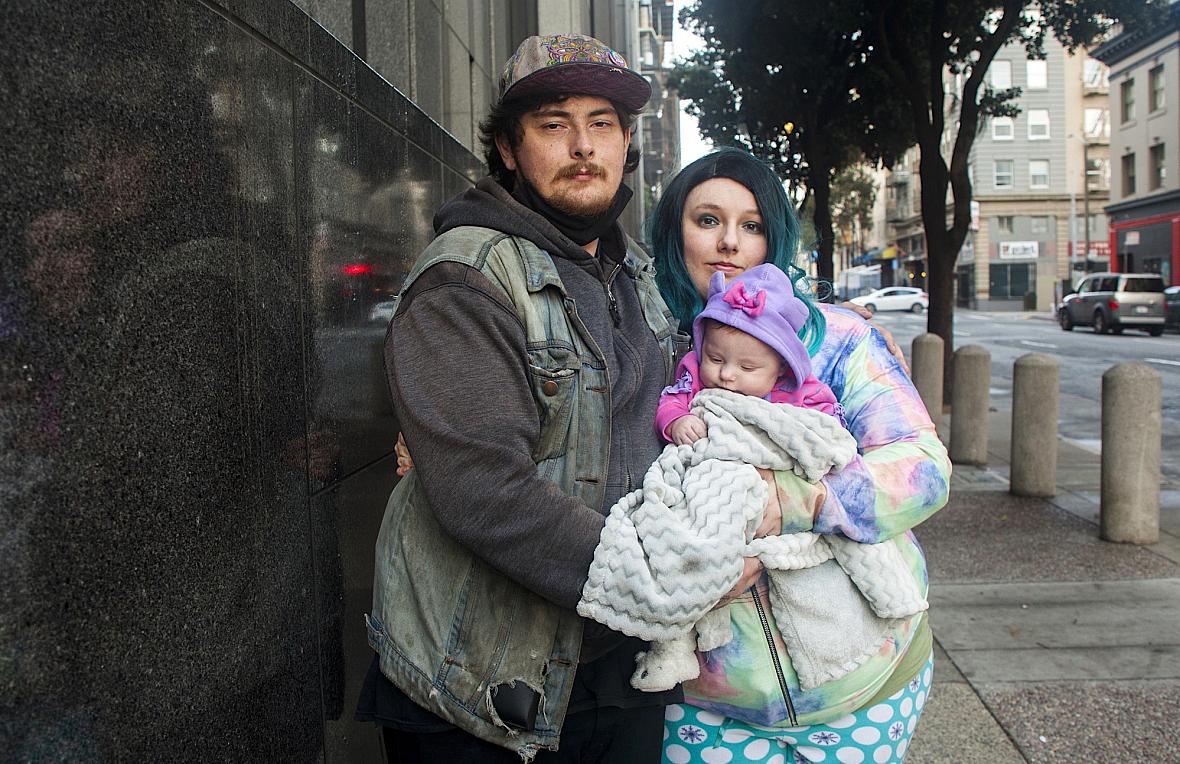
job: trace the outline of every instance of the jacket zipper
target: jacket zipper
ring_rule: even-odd
[[[751,586],[748,590],[753,597],[754,602],[770,652],[772,661],[785,703],[790,723],[793,728],[798,726],[795,710],[787,686],[778,653],[773,640],[773,635],[766,614],[759,597],[756,586]]]
[[[606,277],[604,284],[605,293],[608,300],[608,309],[614,323],[618,326],[621,319],[616,298],[611,287],[613,280],[621,268],[621,264],[616,264],[614,268]]]

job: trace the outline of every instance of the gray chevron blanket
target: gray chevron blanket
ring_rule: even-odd
[[[805,689],[837,677],[861,664],[879,647],[894,619],[925,610],[926,603],[893,542],[867,546],[836,537],[804,533],[751,540],[767,502],[767,488],[755,469],[790,470],[812,482],[841,469],[856,456],[856,442],[833,416],[720,390],[704,390],[695,398],[692,411],[706,421],[709,435],[691,446],[668,445],[645,475],[642,488],[618,500],[609,513],[576,611],[621,632],[650,641],[682,641],[740,577],[744,556],[758,556],[770,571],[772,609],[794,666]],[[709,638],[709,649],[725,642],[714,633]]]

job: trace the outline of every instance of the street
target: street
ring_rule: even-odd
[[[1013,362],[1026,353],[1037,352],[1056,356],[1061,361],[1060,435],[1081,447],[1096,453],[1100,451],[1101,374],[1112,365],[1128,362],[1143,362],[1160,372],[1162,379],[1162,400],[1163,446],[1161,467],[1165,482],[1180,482],[1180,337],[1172,330],[1155,339],[1140,331],[1128,330],[1121,335],[1098,335],[1088,328],[1080,327],[1066,333],[1046,314],[983,312],[958,309],[955,316],[955,347],[971,344],[981,345],[992,354],[991,407],[1004,409],[1011,406]],[[926,330],[926,314],[915,315],[903,312],[880,312],[873,320],[891,331],[909,357],[913,339]]]

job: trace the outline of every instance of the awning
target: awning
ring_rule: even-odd
[[[878,256],[880,260],[896,259],[899,253],[899,251],[896,245],[892,245],[883,250]]]

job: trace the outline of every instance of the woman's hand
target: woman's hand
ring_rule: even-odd
[[[902,351],[889,330],[871,321],[874,314],[865,307],[851,302],[845,301],[839,306],[849,309],[861,316],[883,336],[888,350],[897,361],[908,376],[911,374],[909,365]]]
[[[755,538],[780,535],[782,530],[782,522],[783,512],[773,470],[759,469],[756,471],[767,485],[768,491],[768,498],[762,521],[754,534]]]
[[[395,446],[395,452],[397,459],[397,467],[396,474],[400,477],[405,476],[413,466],[413,462],[404,439],[403,434],[399,432]]]
[[[744,562],[744,568],[741,576],[730,591],[725,594],[712,609],[723,607],[739,597],[758,581],[764,570],[762,562],[757,557],[745,557]]]

